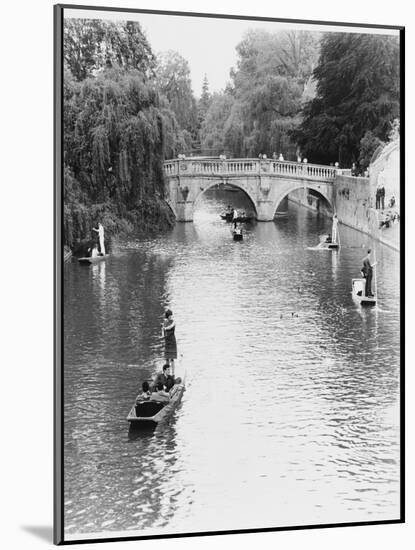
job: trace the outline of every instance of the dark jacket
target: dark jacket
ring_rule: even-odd
[[[175,381],[171,375],[166,376],[163,372],[159,372],[161,373],[158,373],[155,379],[152,388],[156,389],[160,383],[163,384],[163,387],[168,387],[174,384],[170,383]]]

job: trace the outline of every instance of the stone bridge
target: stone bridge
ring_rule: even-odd
[[[298,189],[310,189],[322,196],[333,210],[333,184],[336,174],[341,171],[334,167],[295,162],[279,161],[268,159],[206,159],[189,158],[164,161],[165,185],[165,199],[176,216],[176,220],[181,222],[192,221],[195,208],[201,196],[210,188],[219,184],[234,187],[242,190],[249,198],[258,221],[273,221],[279,203],[291,192]]]

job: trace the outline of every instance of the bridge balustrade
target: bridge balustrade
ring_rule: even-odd
[[[241,176],[258,174],[294,177],[311,179],[316,180],[333,181],[336,175],[337,169],[334,167],[286,161],[276,161],[272,159],[227,159],[223,160],[211,159],[200,160],[194,159],[176,159],[164,161],[164,170],[166,176],[191,175],[228,175]]]

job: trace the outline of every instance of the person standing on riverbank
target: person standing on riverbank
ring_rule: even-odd
[[[174,362],[177,357],[177,344],[175,336],[175,328],[176,324],[173,318],[173,314],[171,310],[167,309],[165,313],[165,318],[163,324],[162,330],[165,341],[165,358],[167,362],[172,368],[172,375],[174,378]]]

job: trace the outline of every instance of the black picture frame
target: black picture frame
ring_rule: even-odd
[[[405,34],[405,27],[393,25],[361,24],[344,22],[292,19],[281,19],[269,17],[257,17],[191,12],[187,12],[64,4],[56,4],[54,8],[54,315],[55,319],[54,328],[54,545],[71,544],[193,537],[232,534],[256,533],[339,527],[405,523],[405,334],[405,209],[401,209],[400,240],[401,251],[400,256],[400,319],[401,337],[400,360],[400,519],[327,524],[275,527],[252,529],[221,530],[205,532],[133,536],[118,536],[65,541],[64,530],[65,523],[63,498],[64,472],[64,444],[63,437],[64,429],[63,400],[64,379],[63,375],[64,359],[62,342],[64,337],[63,314],[63,233],[62,229],[63,213],[63,201],[62,196],[63,178],[63,29],[65,10],[69,9],[84,10],[86,18],[90,11],[162,15],[255,21],[263,21],[326,26],[359,27],[378,29],[389,29],[399,31],[400,43],[400,98],[401,112],[400,189],[401,205],[405,204]]]

